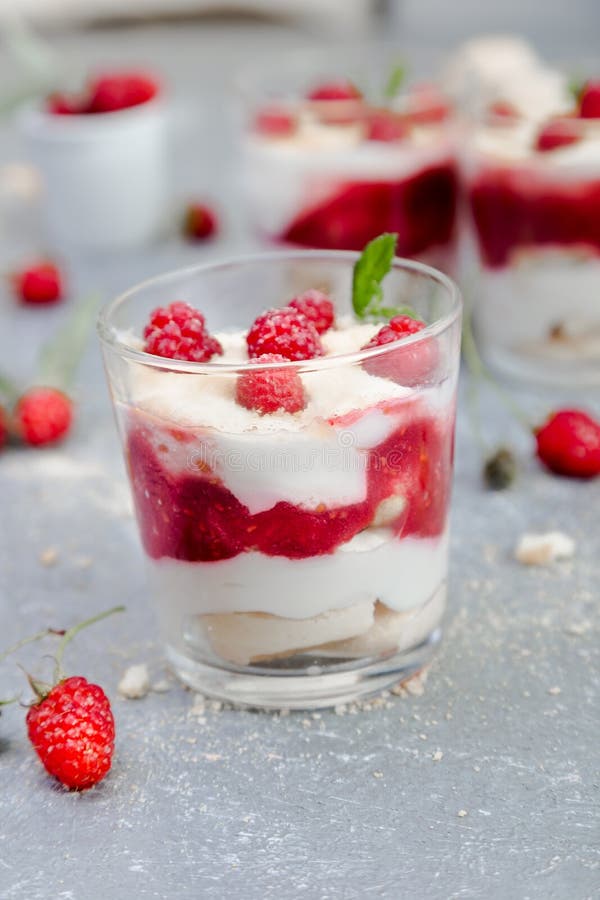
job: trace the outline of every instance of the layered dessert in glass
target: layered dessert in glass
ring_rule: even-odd
[[[184,271],[146,283],[113,302],[102,315],[100,331],[144,549],[169,661],[182,680],[207,694],[253,706],[314,707],[343,702],[410,676],[427,662],[439,636],[446,595],[448,524],[460,325],[460,301],[455,285],[438,272],[418,264],[395,260],[383,286],[386,308],[401,308],[386,324],[353,311],[353,254],[296,251]]]
[[[519,83],[509,78],[503,93],[500,80],[494,91],[479,94],[480,108],[475,115],[463,161],[476,262],[472,284],[474,323],[485,358],[503,372],[551,383],[599,383],[600,375],[600,81],[590,81],[571,92],[563,75],[544,68],[521,73]]]
[[[455,122],[449,102],[436,84],[415,81],[407,71],[373,52],[369,65],[360,70],[360,62],[366,58],[364,50],[355,56],[334,54],[328,61],[321,55],[305,54],[294,64],[294,59],[246,74],[243,80],[244,116],[241,163],[242,185],[250,220],[258,235],[271,241],[309,248],[358,250],[383,230],[398,233],[398,254],[449,269],[453,265],[456,233],[457,189]]]

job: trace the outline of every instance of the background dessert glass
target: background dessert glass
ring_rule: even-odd
[[[241,160],[242,189],[251,223],[260,237],[292,245],[328,249],[362,250],[366,243],[385,230],[398,233],[398,253],[449,270],[453,264],[457,206],[456,123],[446,98],[435,84],[422,80],[423,61],[417,69],[397,47],[366,46],[340,51],[308,51],[268,60],[265,64],[243,72],[238,79],[242,101]],[[314,88],[350,81],[363,97],[337,100],[317,100],[307,97]],[[386,84],[398,66],[406,71],[395,96],[386,98]]]
[[[282,365],[300,373],[309,401],[302,413],[261,416],[235,404],[235,385],[240,372],[265,369],[265,364],[191,363],[149,355],[138,349],[144,324],[153,308],[181,298],[203,311],[213,334],[244,330],[257,314],[310,287],[326,288],[336,303],[338,317],[351,312],[353,253],[296,251],[189,269],[149,281],[113,301],[102,314],[99,325],[108,377],[124,448],[148,569],[169,661],[183,681],[210,695],[258,707],[319,707],[349,700],[409,676],[426,663],[439,639],[446,594],[448,518],[452,468],[456,384],[459,358],[461,301],[456,286],[442,274],[417,263],[398,260],[384,282],[387,303],[409,304],[431,325],[400,344]]]
[[[473,296],[474,327],[484,356],[493,367],[508,374],[551,384],[600,384],[600,120],[555,116],[551,125],[560,139],[566,133],[573,141],[540,152],[535,144],[546,123],[504,114],[489,115],[473,126],[463,159],[465,184],[470,208],[474,265],[467,289]]]

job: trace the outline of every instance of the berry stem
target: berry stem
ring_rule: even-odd
[[[65,324],[42,348],[39,356],[37,380],[39,384],[55,387],[68,392],[87,343],[92,324],[95,319],[99,301],[96,294],[89,296],[78,302]]]
[[[0,394],[2,395],[12,404],[16,402],[20,396],[20,392],[15,384],[6,376],[0,373]]]
[[[24,646],[42,639],[47,636],[54,635],[64,636],[65,631],[51,628],[46,629],[19,641],[0,654],[0,662],[10,655]]]
[[[64,676],[62,669],[62,661],[65,649],[74,637],[82,630],[106,618],[115,613],[124,611],[125,607],[122,604],[109,609],[73,626],[64,633],[60,642],[55,658],[55,682],[61,681]]]

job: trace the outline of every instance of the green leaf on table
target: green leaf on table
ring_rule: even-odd
[[[394,233],[383,233],[366,245],[360,257],[354,265],[352,291],[352,301],[355,314],[360,318],[365,318],[381,308],[383,297],[382,281],[391,269],[396,250],[398,235]]]
[[[50,385],[68,391],[84,351],[98,311],[98,296],[94,295],[77,302],[69,317],[61,329],[42,347],[38,362],[37,380],[39,384]]]
[[[393,100],[399,92],[405,80],[407,72],[406,66],[402,63],[397,63],[393,68],[390,73],[384,88],[384,98],[387,100]]]

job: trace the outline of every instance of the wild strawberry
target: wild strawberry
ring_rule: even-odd
[[[391,142],[403,139],[407,136],[409,130],[405,120],[389,111],[376,111],[369,116],[367,120],[367,139],[372,141],[385,142]]]
[[[198,203],[190,203],[185,212],[183,227],[184,235],[194,241],[204,241],[214,236],[218,230],[219,225],[217,217],[215,213],[209,206]]]
[[[579,117],[583,118],[592,119],[600,118],[600,80],[593,80],[587,82],[584,87],[580,97]]]
[[[321,356],[323,351],[318,332],[310,320],[296,309],[286,307],[278,309],[271,309],[257,317],[247,335],[247,345],[250,358],[260,357],[264,354],[277,354],[288,360],[306,360]]]
[[[21,439],[26,443],[33,446],[40,446],[59,442],[66,436],[70,429],[73,415],[72,402],[63,392],[51,387],[34,387],[21,396],[15,408],[13,416],[15,430]]]
[[[260,110],[257,114],[254,123],[254,130],[260,134],[270,137],[287,137],[293,134],[297,127],[297,121],[294,115],[284,109],[280,109],[276,107],[271,107]]]
[[[92,787],[104,778],[111,767],[115,736],[115,726],[109,700],[100,686],[89,683],[84,677],[70,677],[59,682],[28,711],[26,720],[29,739],[47,771],[64,785],[72,790],[82,790]]]
[[[567,119],[557,119],[549,122],[543,126],[537,136],[535,144],[535,149],[539,152],[546,152],[570,145],[579,141],[581,137],[581,130],[576,121]]]
[[[388,354],[366,360],[363,367],[371,374],[380,377],[386,377],[406,385],[416,385],[429,377],[437,361],[437,348],[430,339],[421,343],[405,346],[399,343],[398,348]],[[400,341],[404,337],[415,334],[426,327],[426,323],[405,315],[397,315],[379,330],[362,349],[369,349]]]
[[[21,302],[28,305],[49,304],[59,301],[63,296],[63,285],[60,270],[52,262],[41,262],[13,274],[12,279],[15,291]]]
[[[148,102],[158,94],[159,88],[155,79],[147,74],[139,72],[117,72],[103,74],[92,81],[89,88],[89,100],[85,113],[103,113],[116,111],[136,106]]]
[[[326,294],[316,289],[310,289],[299,295],[289,302],[289,307],[295,309],[307,317],[316,329],[319,335],[323,334],[333,325],[334,319],[334,305]]]
[[[143,349],[149,353],[167,358],[199,362],[206,362],[216,354],[222,354],[223,350],[220,344],[206,329],[204,316],[188,304],[181,302],[174,302],[168,306],[155,309],[144,331],[145,344]]]
[[[236,399],[239,404],[251,410],[255,410],[262,415],[282,411],[293,413],[300,411],[305,407],[305,399],[304,388],[300,376],[297,372],[284,369],[268,369],[264,371],[249,371],[238,376],[236,387]],[[288,362],[283,356],[276,354],[263,354],[258,361],[267,363]]]
[[[337,80],[339,81],[326,82],[317,86],[308,93],[307,98],[312,101],[337,101],[362,100],[362,94],[353,83],[348,80]]]
[[[550,416],[543,426],[536,431],[537,455],[547,468],[558,474],[579,478],[591,478],[600,475],[600,424],[585,412],[578,410],[562,410]]]

